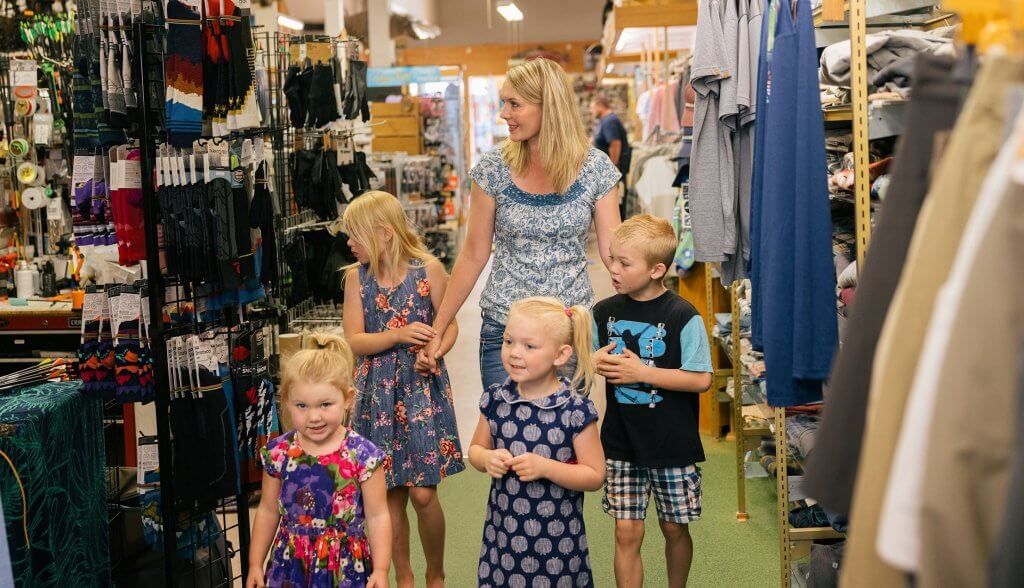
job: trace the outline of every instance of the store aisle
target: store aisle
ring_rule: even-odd
[[[766,479],[749,480],[747,484],[748,510],[752,520],[740,525],[735,518],[735,465],[733,444],[703,438],[708,461],[703,465],[704,509],[703,519],[693,527],[696,551],[689,586],[741,586],[748,587],[771,586],[778,583],[778,540],[773,482]],[[449,587],[475,586],[489,481],[486,475],[467,467],[465,472],[441,484],[439,493],[445,510],[448,531],[446,561]],[[459,315],[460,338],[447,357],[463,449],[468,452],[470,440],[479,417],[478,402],[481,390],[478,356],[480,319],[479,300],[489,269],[489,265]],[[601,491],[587,494],[585,505],[585,517],[596,586],[613,586],[614,525],[612,519],[601,511]],[[648,517],[643,556],[646,568],[646,586],[663,586],[667,584],[664,567],[663,542],[656,518]],[[589,269],[597,301],[612,294],[611,284],[597,254],[596,242],[592,237],[589,248]],[[414,529],[412,551],[414,569],[422,571],[425,565]],[[604,413],[603,380],[592,396],[599,413]],[[410,519],[415,526],[415,515],[410,509]]]

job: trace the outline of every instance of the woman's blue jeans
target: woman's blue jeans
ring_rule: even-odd
[[[483,317],[480,335],[479,357],[482,382],[484,391],[492,385],[503,383],[508,377],[501,360],[501,351],[504,334],[505,326],[494,319]]]

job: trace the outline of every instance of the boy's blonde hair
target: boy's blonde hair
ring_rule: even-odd
[[[410,260],[415,259],[425,263],[435,258],[427,250],[422,240],[414,230],[399,200],[391,194],[381,191],[369,191],[356,198],[346,209],[342,219],[345,232],[367,250],[371,274],[380,278],[381,260],[385,262],[389,271],[394,271]],[[387,249],[383,250],[378,246],[377,231],[384,227],[391,227],[393,236]]]
[[[617,243],[629,247],[642,254],[651,267],[662,262],[666,267],[666,271],[671,266],[677,245],[677,239],[670,223],[665,219],[648,214],[642,214],[628,219],[622,223],[614,231],[613,238]]]
[[[548,328],[544,331],[549,334],[560,344],[566,344],[572,347],[577,359],[576,367],[572,380],[572,389],[579,389],[582,383],[583,394],[588,394],[593,383],[595,367],[592,356],[592,319],[589,311],[585,306],[577,305],[570,308],[565,307],[561,301],[553,297],[530,297],[513,303],[509,312],[509,320],[516,315],[526,316],[542,322]]]
[[[564,194],[576,179],[589,152],[590,142],[583,125],[575,94],[563,68],[554,61],[543,58],[537,58],[509,68],[505,80],[527,102],[541,105],[541,125],[539,135],[539,158],[557,193]],[[530,150],[525,141],[518,142],[506,139],[501,147],[503,161],[518,175],[523,174],[529,162]]]
[[[301,383],[328,384],[340,390],[347,401],[353,396],[348,393],[352,388],[354,369],[354,356],[348,343],[340,336],[321,332],[315,332],[306,336],[313,346],[295,352],[284,358],[281,369],[281,384],[279,390],[279,413],[287,429],[291,428],[290,419],[285,408],[288,403],[289,394],[295,385]]]

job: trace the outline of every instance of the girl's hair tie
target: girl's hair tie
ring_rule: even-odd
[[[573,314],[573,309],[570,307],[566,307],[564,311],[567,317],[572,318]]]

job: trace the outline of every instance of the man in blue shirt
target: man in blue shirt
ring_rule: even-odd
[[[594,146],[608,155],[612,162],[626,178],[628,172],[631,158],[631,148],[629,144],[626,130],[618,116],[612,111],[607,97],[599,93],[593,97],[589,107],[591,112],[598,121],[593,140]]]

